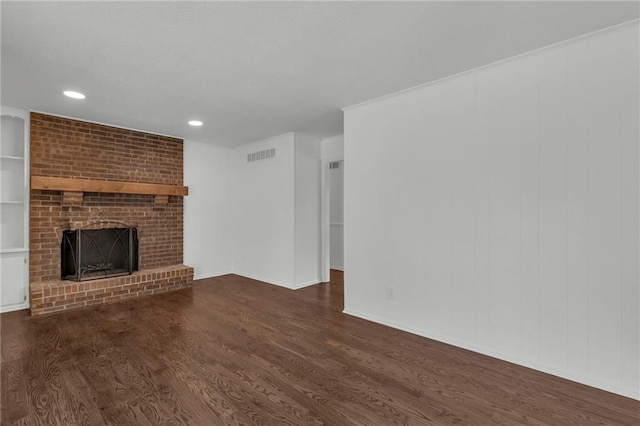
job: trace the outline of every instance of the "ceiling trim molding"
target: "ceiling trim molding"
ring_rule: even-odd
[[[493,62],[443,77],[415,86],[404,89],[342,108],[342,112],[347,112],[358,108],[364,106],[393,98],[400,95],[411,92],[452,79],[474,72],[492,67],[504,63],[511,61],[518,58],[534,54],[549,49],[578,41],[582,39],[587,38],[618,29],[625,26],[631,26],[640,22],[640,17],[614,25],[597,30],[541,47]]]

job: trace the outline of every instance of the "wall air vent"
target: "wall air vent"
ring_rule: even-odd
[[[329,168],[332,169],[339,169],[340,167],[340,161],[336,161],[334,162],[330,162],[329,164]]]
[[[275,148],[265,150],[261,151],[247,154],[247,162],[251,162],[256,161],[272,158],[274,158],[276,154],[276,152]]]

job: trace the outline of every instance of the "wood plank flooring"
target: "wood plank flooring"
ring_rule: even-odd
[[[1,315],[1,425],[181,425],[455,425],[640,425],[640,406],[639,402],[342,314],[343,288],[340,274],[334,272],[331,282],[293,291],[232,275],[195,282],[193,289],[45,317],[29,317],[25,311]]]

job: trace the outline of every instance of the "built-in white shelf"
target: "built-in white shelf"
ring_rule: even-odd
[[[9,248],[4,248],[2,249],[2,253],[16,253],[27,252],[28,250],[28,248],[24,247],[11,247]]]
[[[29,215],[29,112],[2,107],[1,121],[0,168],[0,270],[1,274],[0,287],[0,312],[29,308],[28,294],[29,282],[28,284],[29,234],[28,225]]]

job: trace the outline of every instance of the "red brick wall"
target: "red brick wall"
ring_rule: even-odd
[[[174,138],[155,135],[36,113],[31,113],[31,175],[66,177],[179,185],[183,184],[183,140]],[[63,230],[76,228],[103,221],[120,221],[137,227],[139,240],[139,270],[183,264],[183,197],[171,197],[167,205],[155,205],[153,196],[141,195],[85,193],[82,205],[78,207],[63,206],[61,192],[55,191],[31,190],[30,213],[30,282],[34,284],[60,279],[60,241]]]
[[[183,183],[183,140],[97,124],[57,117],[36,113],[31,113],[31,174],[35,175],[108,180],[180,185]]]

